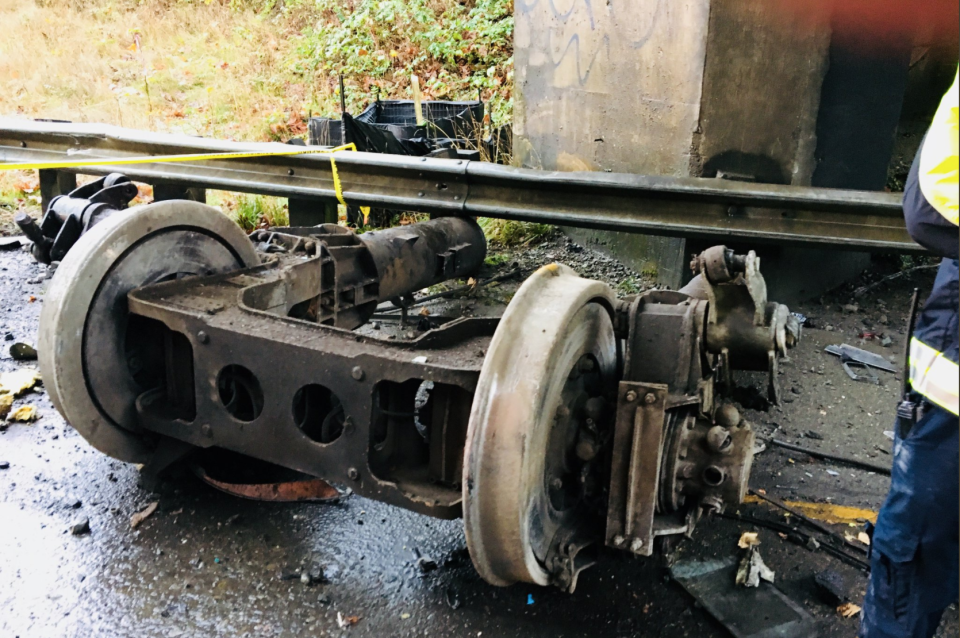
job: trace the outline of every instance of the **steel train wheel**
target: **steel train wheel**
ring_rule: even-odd
[[[95,225],[78,240],[58,267],[43,301],[38,341],[39,362],[45,386],[57,410],[96,449],[127,462],[147,462],[151,450],[139,430],[133,400],[146,389],[138,372],[138,335],[148,327],[127,314],[126,295],[130,290],[148,284],[188,276],[213,274],[259,264],[259,258],[244,232],[217,209],[190,201],[163,201],[116,214]]]
[[[572,592],[579,569],[562,570],[556,558],[575,543],[577,528],[588,519],[592,463],[602,463],[600,458],[588,461],[590,450],[580,450],[585,423],[591,427],[603,417],[605,398],[617,389],[618,347],[611,318],[616,296],[606,284],[581,278],[567,266],[555,264],[540,269],[523,284],[504,314],[485,357],[471,413],[464,458],[463,505],[467,545],[476,569],[488,583],[504,586],[517,582],[556,584]]]

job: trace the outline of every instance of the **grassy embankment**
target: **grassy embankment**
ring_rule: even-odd
[[[188,0],[0,0],[0,21],[7,35],[0,39],[0,116],[39,117],[114,124],[132,128],[250,141],[304,137],[309,115],[338,116],[339,108],[338,73],[345,75],[347,109],[355,114],[376,97],[409,99],[411,75],[419,75],[424,99],[485,99],[493,126],[509,122],[512,110],[512,0],[202,0],[194,3]],[[286,213],[282,199],[212,192],[209,199],[244,226],[285,223]],[[0,225],[7,225],[18,210],[39,213],[36,174],[32,172],[0,172]],[[492,235],[525,240],[527,231],[490,223]]]

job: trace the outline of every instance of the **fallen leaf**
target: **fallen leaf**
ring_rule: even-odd
[[[36,301],[36,297],[32,295],[31,294],[28,298],[28,302],[32,303]]]
[[[757,532],[744,532],[741,536],[738,542],[738,547],[745,549],[754,546],[759,545],[760,543]]]
[[[837,612],[844,618],[850,618],[860,613],[861,607],[857,605],[850,602],[847,602],[837,608]]]
[[[467,285],[474,287],[478,284],[475,278],[471,277],[467,280]]]
[[[339,628],[344,629],[348,627],[356,624],[360,620],[360,616],[343,616],[341,612],[337,612],[337,621]]]
[[[862,543],[866,545],[871,545],[871,540],[869,536],[866,532],[861,531],[857,536],[857,539]]]
[[[30,422],[35,421],[38,417],[37,411],[35,407],[31,405],[25,405],[17,408],[10,412],[8,420],[22,422]]]
[[[419,312],[420,317],[421,316],[429,316],[430,312],[428,308],[424,307],[423,306]]]
[[[18,397],[34,387],[41,379],[40,373],[37,370],[29,368],[21,368],[14,371],[0,374],[0,393],[9,393],[14,397]]]
[[[13,395],[9,393],[0,394],[0,419],[5,418],[10,411],[12,407],[13,401]]]
[[[132,528],[138,527],[141,523],[155,512],[158,507],[158,502],[155,501],[150,503],[142,510],[132,515],[130,522]]]

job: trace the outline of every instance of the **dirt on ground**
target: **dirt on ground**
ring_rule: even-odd
[[[153,492],[144,488],[137,467],[115,461],[92,449],[56,412],[41,386],[14,403],[37,407],[40,419],[33,423],[8,423],[0,436],[0,538],[0,634],[7,636],[187,637],[192,636],[608,636],[721,638],[728,632],[665,574],[665,561],[636,559],[606,550],[599,564],[583,573],[575,594],[523,584],[498,589],[483,582],[470,564],[460,521],[440,521],[351,495],[334,505],[274,504],[245,501],[214,491],[187,473],[161,483]],[[881,372],[881,385],[852,381],[824,346],[844,342],[879,353],[901,365],[907,302],[913,286],[928,290],[934,273],[928,268],[855,298],[848,288],[794,309],[809,319],[801,343],[781,369],[782,406],[768,408],[758,396],[765,383],[760,374],[738,378],[745,412],[761,439],[772,436],[799,445],[889,466],[893,415],[899,375]],[[848,599],[859,604],[866,586],[865,574],[819,551],[784,540],[774,531],[730,519],[703,520],[690,540],[682,542],[671,559],[736,557],[741,532],[758,531],[763,559],[776,573],[776,585],[817,619],[821,637],[854,638],[858,618],[843,618],[819,597],[812,576],[824,569],[838,572]],[[750,486],[782,500],[841,504],[877,510],[889,485],[888,477],[768,446],[756,457]],[[36,265],[25,251],[0,252],[2,353],[0,373],[37,365],[10,359],[9,346],[20,341],[35,342],[47,268]],[[493,259],[479,278],[559,260],[615,284],[636,274],[557,235],[544,244]],[[498,313],[511,296],[517,282],[507,282],[467,297],[430,305],[431,317],[454,313]],[[782,514],[764,504],[747,504],[728,512],[783,523]],[[940,636],[957,636],[957,609],[949,609]],[[130,517],[155,501],[160,506],[134,529]],[[856,537],[864,521],[829,527]],[[74,536],[71,527],[88,520],[90,533]],[[883,333],[892,343],[860,337],[865,332]],[[433,559],[437,569],[421,570],[423,556]]]

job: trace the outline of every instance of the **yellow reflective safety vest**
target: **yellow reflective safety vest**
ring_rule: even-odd
[[[960,111],[958,85],[960,78],[960,73],[943,99],[912,167],[904,192],[904,212],[908,229],[916,241],[944,259],[938,271],[932,292],[917,320],[909,350],[910,383],[914,391],[922,395],[930,402],[956,415],[960,409],[960,369],[958,365],[958,331],[958,306],[960,302],[960,272],[957,259],[960,248],[960,230],[958,224],[960,213]]]

